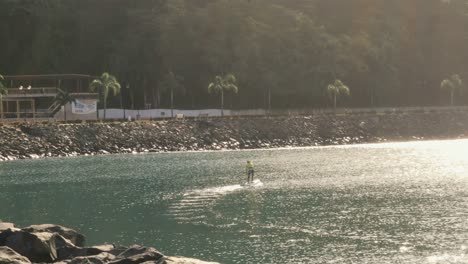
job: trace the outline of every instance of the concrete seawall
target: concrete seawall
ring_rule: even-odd
[[[73,124],[45,123],[6,125],[0,127],[0,160],[9,160],[31,158],[123,153],[158,152],[175,151],[270,148],[294,146],[310,146],[367,143],[398,140],[464,138],[468,133],[468,111],[445,111],[447,112],[374,113],[352,114],[317,114],[309,116],[279,117],[268,118],[264,117],[218,118],[199,120],[192,119],[153,121]]]

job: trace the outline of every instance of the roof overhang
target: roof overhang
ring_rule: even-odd
[[[96,76],[81,74],[44,74],[42,75],[5,75],[3,76],[5,80],[5,81],[12,80],[69,80],[86,79],[90,79],[99,78]]]

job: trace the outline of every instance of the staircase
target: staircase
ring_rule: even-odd
[[[50,117],[52,117],[59,111],[60,111],[62,105],[57,101],[54,101],[50,107],[49,107],[47,112],[48,112]]]

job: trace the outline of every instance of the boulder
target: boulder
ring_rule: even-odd
[[[31,263],[29,259],[19,254],[12,249],[8,247],[4,246],[0,246],[0,264],[29,264]]]
[[[44,224],[40,225],[32,225],[21,229],[26,232],[42,232],[57,233],[72,242],[75,246],[82,247],[84,246],[85,240],[84,236],[76,231],[72,229],[68,228],[58,225],[47,224]]]
[[[35,262],[53,262],[57,257],[57,253],[55,245],[56,234],[41,232],[43,233],[30,233],[19,230],[20,231],[14,231],[9,229],[0,233],[0,246],[5,246],[9,247],[23,256],[27,257],[30,261]]]
[[[170,256],[172,257],[165,257],[165,260],[167,264],[220,264],[217,262],[207,262],[195,259],[182,257],[174,256]]]
[[[67,263],[69,264],[103,264],[108,263],[112,261],[116,258],[114,255],[104,252],[97,255],[91,256],[86,256],[73,258],[72,260]]]
[[[113,248],[111,244],[110,247],[106,246],[100,246],[83,248],[72,246],[66,245],[68,246],[58,247],[57,246],[57,250],[58,260],[63,260],[70,259],[78,257],[87,257],[99,255],[103,253],[110,253],[108,254],[114,255],[111,251]]]
[[[87,254],[87,250],[76,246],[69,240],[54,232],[55,236],[55,246],[57,253],[57,260],[62,260],[71,258],[77,256],[86,256]],[[102,251],[99,251],[94,254],[98,254]]]
[[[151,261],[155,261],[160,263],[164,263],[164,257],[162,253],[151,247],[144,247],[137,245],[135,245],[130,247],[118,255],[117,255],[115,260],[108,263],[117,264],[134,264],[146,262]]]
[[[12,229],[14,228],[14,224],[12,223],[4,222],[0,222],[0,232],[1,232],[8,229]]]

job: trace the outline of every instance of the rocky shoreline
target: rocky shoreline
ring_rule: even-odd
[[[54,123],[27,123],[0,126],[0,160],[9,160],[48,157],[56,157],[105,154],[183,151],[226,150],[334,145],[429,139],[464,138],[468,133],[468,112],[462,111],[426,112],[348,115],[323,115],[283,117],[218,118],[201,120],[196,119],[152,121],[66,124]]]
[[[207,262],[191,258],[166,256],[154,248],[135,245],[127,247],[113,245],[85,246],[85,237],[81,234],[72,229],[57,225],[46,224],[40,225],[34,225],[22,228],[17,228],[11,223],[0,222],[0,264],[19,264],[42,263],[71,264],[101,264],[105,263],[118,264],[135,264],[139,263],[152,264],[217,264],[214,262]]]

